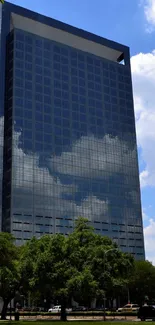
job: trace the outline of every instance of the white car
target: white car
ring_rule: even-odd
[[[123,308],[118,308],[117,312],[123,312],[134,311],[138,311],[139,307],[138,304],[128,304],[122,307]]]
[[[57,305],[59,306],[55,306],[49,309],[48,312],[54,313],[58,313],[61,312],[61,305]],[[73,310],[70,308],[66,308],[66,312],[70,312]]]
[[[49,309],[49,310],[47,311],[53,313],[51,312],[55,313],[54,312],[56,313],[61,312],[61,305],[57,305],[59,306],[55,306]]]

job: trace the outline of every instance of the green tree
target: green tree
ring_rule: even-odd
[[[80,217],[76,224],[74,232],[67,237],[59,234],[55,235],[42,237],[38,242],[37,247],[39,247],[39,255],[36,249],[36,257],[34,257],[32,264],[34,264],[33,271],[33,276],[30,281],[33,288],[33,290],[38,290],[45,299],[48,294],[54,300],[58,300],[61,304],[61,319],[66,320],[65,308],[69,300],[73,297],[77,299],[79,297],[89,305],[91,299],[96,296],[97,284],[91,272],[90,268],[87,264],[88,257],[92,248],[92,242],[95,235],[94,234],[93,228],[89,227],[88,221]],[[30,263],[28,253],[28,266]],[[27,245],[31,246],[31,241]],[[46,241],[46,245],[42,244]]]
[[[0,296],[2,297],[3,301],[3,306],[1,315],[1,319],[5,319],[8,305],[15,296],[16,292],[19,288],[21,283],[20,271],[19,256],[19,250],[15,245],[13,236],[10,234],[1,232],[0,235]]]
[[[95,234],[94,230],[90,225],[87,219],[80,218],[76,221],[74,231],[67,237],[60,234],[43,236],[39,239],[33,238],[19,249],[14,247],[16,254],[14,255],[11,246],[7,245],[11,255],[14,256],[13,263],[10,264],[12,275],[6,276],[6,263],[8,260],[3,255],[3,286],[5,282],[4,280],[10,277],[9,287],[13,286],[17,290],[22,289],[22,293],[26,296],[30,292],[31,296],[36,299],[45,299],[54,302],[58,300],[62,307],[61,312],[61,319],[66,321],[66,316],[65,309],[69,301],[73,298],[78,302],[90,306],[91,302],[94,298],[101,297],[106,293],[107,297],[115,297],[122,288],[127,284],[126,279],[133,264],[133,259],[130,255],[124,254],[118,249],[117,245],[113,243],[110,238]]]
[[[17,250],[15,245],[14,244],[14,238],[11,234],[2,232],[0,234],[0,268],[4,266],[10,266],[8,265],[12,264],[12,260],[16,259],[17,255]]]
[[[103,300],[103,295],[105,295],[109,298],[114,298],[127,286],[128,282],[128,278],[134,266],[134,261],[133,257],[129,254],[125,254],[120,251],[118,247],[110,238],[95,234],[93,227],[91,227],[87,219],[79,218],[76,222],[75,229],[73,233],[69,235],[67,241],[68,253],[70,257],[70,264],[74,266],[79,273],[77,275],[77,279],[80,277],[83,278],[83,272],[88,269],[92,277],[92,279],[97,281],[95,285],[96,290],[94,293],[95,297],[101,296]],[[80,281],[79,283],[79,289],[75,291],[75,296],[72,292],[74,298],[77,299],[77,294],[80,290]],[[77,282],[76,278],[72,281],[76,288]],[[83,293],[81,288],[81,298]],[[90,281],[89,285],[91,286],[92,282]]]
[[[135,261],[135,268],[129,284],[131,296],[132,300],[135,301],[140,304],[144,303],[147,299],[151,301],[155,301],[155,268],[150,261]]]
[[[71,294],[75,301],[79,302],[82,305],[90,307],[91,305],[92,300],[96,298],[98,290],[98,283],[95,279],[89,267],[85,267],[81,272],[78,272],[72,276],[68,282],[68,286],[70,294]]]
[[[25,293],[28,287],[31,292],[38,292],[38,295],[44,299],[51,299],[54,301],[58,299],[60,302],[62,307],[61,318],[63,321],[66,318],[65,309],[68,297],[69,296],[67,282],[74,273],[74,271],[70,266],[68,257],[66,253],[66,237],[60,234],[55,234],[57,235],[45,236],[38,240],[34,238],[28,242],[24,248],[23,253],[24,264],[23,271],[26,272],[24,278],[28,272],[29,276],[28,281],[26,284]]]

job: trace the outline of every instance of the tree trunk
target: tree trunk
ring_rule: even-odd
[[[7,310],[8,305],[9,301],[8,300],[4,300],[3,307],[1,313],[1,320],[6,320]]]
[[[62,301],[61,306],[61,321],[67,321],[66,307],[66,305],[64,301]]]

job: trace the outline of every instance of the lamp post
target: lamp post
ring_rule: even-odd
[[[106,263],[105,258],[107,254],[111,251],[115,251],[119,249],[116,248],[113,248],[109,249],[105,251],[104,252],[104,277],[105,279],[105,275]],[[106,303],[106,293],[104,290],[104,321],[106,321],[106,309],[105,311]]]

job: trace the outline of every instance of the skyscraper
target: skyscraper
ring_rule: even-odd
[[[14,5],[6,3],[2,7],[1,12],[0,65],[1,71],[0,78],[0,125],[1,163],[0,167],[1,175],[0,181],[1,199],[2,230],[12,232],[16,238],[17,244],[21,244],[33,236],[39,237],[44,234],[58,233],[69,234],[73,229],[75,219],[79,216],[87,217],[97,233],[110,236],[120,247],[124,251],[131,252],[138,259],[144,259],[144,247],[137,154],[129,48],[122,45]]]

